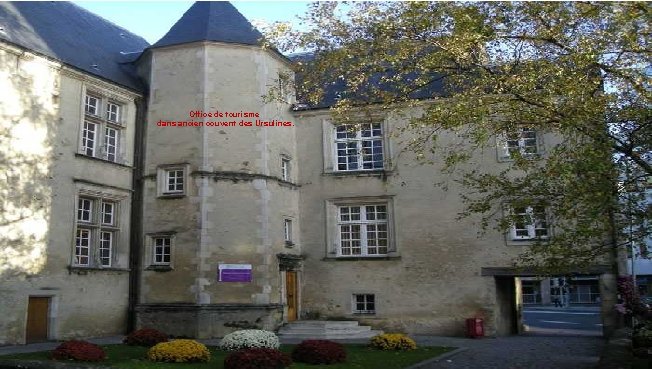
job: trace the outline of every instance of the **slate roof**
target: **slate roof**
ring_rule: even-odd
[[[9,42],[56,59],[84,71],[138,91],[143,91],[143,87],[136,75],[135,65],[127,63],[133,55],[137,55],[150,45],[144,39],[76,5],[66,2],[0,2],[0,38]],[[120,54],[125,53],[138,52],[133,54]]]
[[[251,25],[247,19],[229,2],[215,1],[199,1],[194,3],[174,25],[167,34],[151,47],[159,47],[201,41],[213,41],[251,45],[259,45],[263,35]]]
[[[368,81],[367,88],[363,87],[358,90],[356,95],[348,94],[345,80],[337,77],[323,85],[323,95],[321,101],[315,104],[307,102],[306,94],[302,90],[297,91],[297,103],[293,109],[298,110],[321,109],[330,107],[336,104],[339,99],[346,97],[355,100],[375,103],[379,103],[382,101],[373,101],[369,96],[369,90],[376,89],[383,91],[396,91],[396,88],[390,84],[382,82],[382,77],[394,74],[390,69],[383,73],[376,73],[370,76]],[[438,96],[445,96],[448,94],[446,90],[445,81],[442,74],[434,72],[430,76],[432,82],[424,87],[414,90],[408,95],[410,99],[423,100],[432,98]],[[304,53],[292,55],[288,58],[293,62],[311,63],[316,57],[313,53]],[[407,87],[418,76],[415,72],[405,76],[403,82]],[[296,73],[295,78],[296,85],[300,87],[302,82],[302,76]]]

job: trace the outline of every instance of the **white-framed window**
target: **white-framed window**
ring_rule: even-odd
[[[92,267],[96,266],[103,267],[111,267],[118,234],[120,230],[117,214],[119,203],[116,199],[110,198],[105,198],[97,194],[83,194],[78,197],[77,202],[77,214],[75,224],[75,241],[73,255],[73,266],[79,266]]]
[[[366,123],[364,124],[344,124],[335,126],[334,135],[334,170],[342,171],[380,170],[384,168],[384,164],[383,131],[381,123]]]
[[[352,314],[375,314],[376,312],[375,298],[375,294],[352,294]]]
[[[153,255],[152,262],[153,265],[171,265],[172,236],[157,236],[152,239],[153,248],[152,257]]]
[[[101,221],[103,225],[114,225],[115,211],[115,204],[114,202],[106,201],[102,201]]]
[[[123,105],[109,99],[101,94],[94,92],[86,92],[84,99],[84,117],[82,121],[80,144],[79,152],[83,155],[94,157],[113,162],[120,162],[120,152],[121,136],[124,128],[122,122]],[[101,110],[104,105],[105,109]]]
[[[93,206],[94,201],[92,199],[80,197],[78,200],[77,221],[89,223],[92,222]]]
[[[118,142],[119,138],[119,134],[117,129],[108,126],[105,127],[104,142],[105,153],[104,154],[104,158],[109,161],[115,162],[117,158]]]
[[[85,97],[84,109],[86,114],[97,116],[99,115],[101,98],[88,94]]]
[[[99,258],[101,266],[111,267],[111,259],[113,247],[113,232],[107,231],[101,231],[100,234]]]
[[[550,227],[545,206],[541,205],[534,205],[530,206],[513,206],[510,208],[511,226],[509,230],[509,235],[511,240],[534,240],[539,239],[544,240],[550,238]]]
[[[286,243],[286,245],[291,245],[293,244],[292,231],[292,220],[290,219],[284,219],[284,239]]]
[[[165,170],[165,174],[166,178],[165,182],[166,184],[164,193],[184,193],[184,169],[169,169]]]
[[[84,121],[83,125],[82,136],[82,142],[81,147],[83,155],[91,156],[95,156],[95,152],[97,141],[97,126],[99,125],[90,122]]]
[[[113,102],[108,102],[107,104],[106,119],[109,121],[116,123],[120,123],[120,113],[121,107],[120,105]]]
[[[537,131],[528,127],[523,127],[514,131],[505,133],[497,137],[497,144],[498,156],[500,160],[512,160],[517,154],[525,158],[533,158],[540,154],[540,138],[538,138]]]
[[[188,188],[187,183],[188,179],[189,167],[187,164],[168,164],[157,167],[157,189],[158,187],[157,195],[160,197],[176,197],[185,196]]]
[[[74,264],[81,266],[86,266],[90,265],[90,257],[91,235],[91,230],[87,229],[78,228],[76,232],[75,249],[75,255]]]
[[[370,204],[368,205],[354,205],[338,206],[338,231],[339,241],[338,256],[378,256],[387,255],[389,248],[388,211],[386,204]]]
[[[290,181],[291,169],[291,162],[290,158],[283,156],[281,158],[281,179],[285,181]]]

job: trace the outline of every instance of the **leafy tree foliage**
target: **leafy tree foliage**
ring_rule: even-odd
[[[339,88],[337,103],[331,108],[337,120],[350,120],[352,109],[394,111],[417,105],[422,113],[405,127],[412,135],[407,147],[425,162],[441,164],[446,172],[464,186],[465,210],[459,216],[479,219],[483,230],[494,229],[505,231],[517,218],[503,211],[505,203],[523,206],[534,203],[545,206],[554,221],[554,237],[538,242],[522,254],[516,264],[550,273],[567,272],[605,261],[604,257],[636,241],[640,246],[650,234],[650,206],[643,200],[652,175],[650,100],[651,89],[650,70],[650,3],[635,2],[502,2],[480,3],[456,2],[320,2],[312,5],[298,32],[280,24],[267,34],[282,52],[309,52],[313,58],[298,58],[297,72],[302,78],[297,87],[306,101],[317,105],[335,86]],[[536,157],[515,149],[511,160],[498,166],[498,170],[483,168],[476,162],[479,154],[496,144],[496,137],[514,134],[530,128],[546,138],[546,151]],[[453,133],[457,140],[440,139]]]

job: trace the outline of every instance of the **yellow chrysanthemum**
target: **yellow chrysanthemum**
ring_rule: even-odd
[[[210,358],[210,353],[206,346],[194,340],[184,339],[180,339],[167,342],[158,343],[149,350],[147,354],[149,360],[160,362],[207,362]]]
[[[416,342],[404,334],[396,333],[389,333],[376,336],[371,339],[371,346],[378,349],[383,350],[413,350],[417,348]]]

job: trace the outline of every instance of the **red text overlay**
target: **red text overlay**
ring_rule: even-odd
[[[215,111],[205,112],[201,110],[193,110],[188,113],[189,120],[172,121],[162,120],[157,121],[157,126],[164,127],[200,127],[204,126],[213,127],[285,127],[294,126],[293,122],[275,119],[268,119],[262,118],[258,112],[238,111]]]

